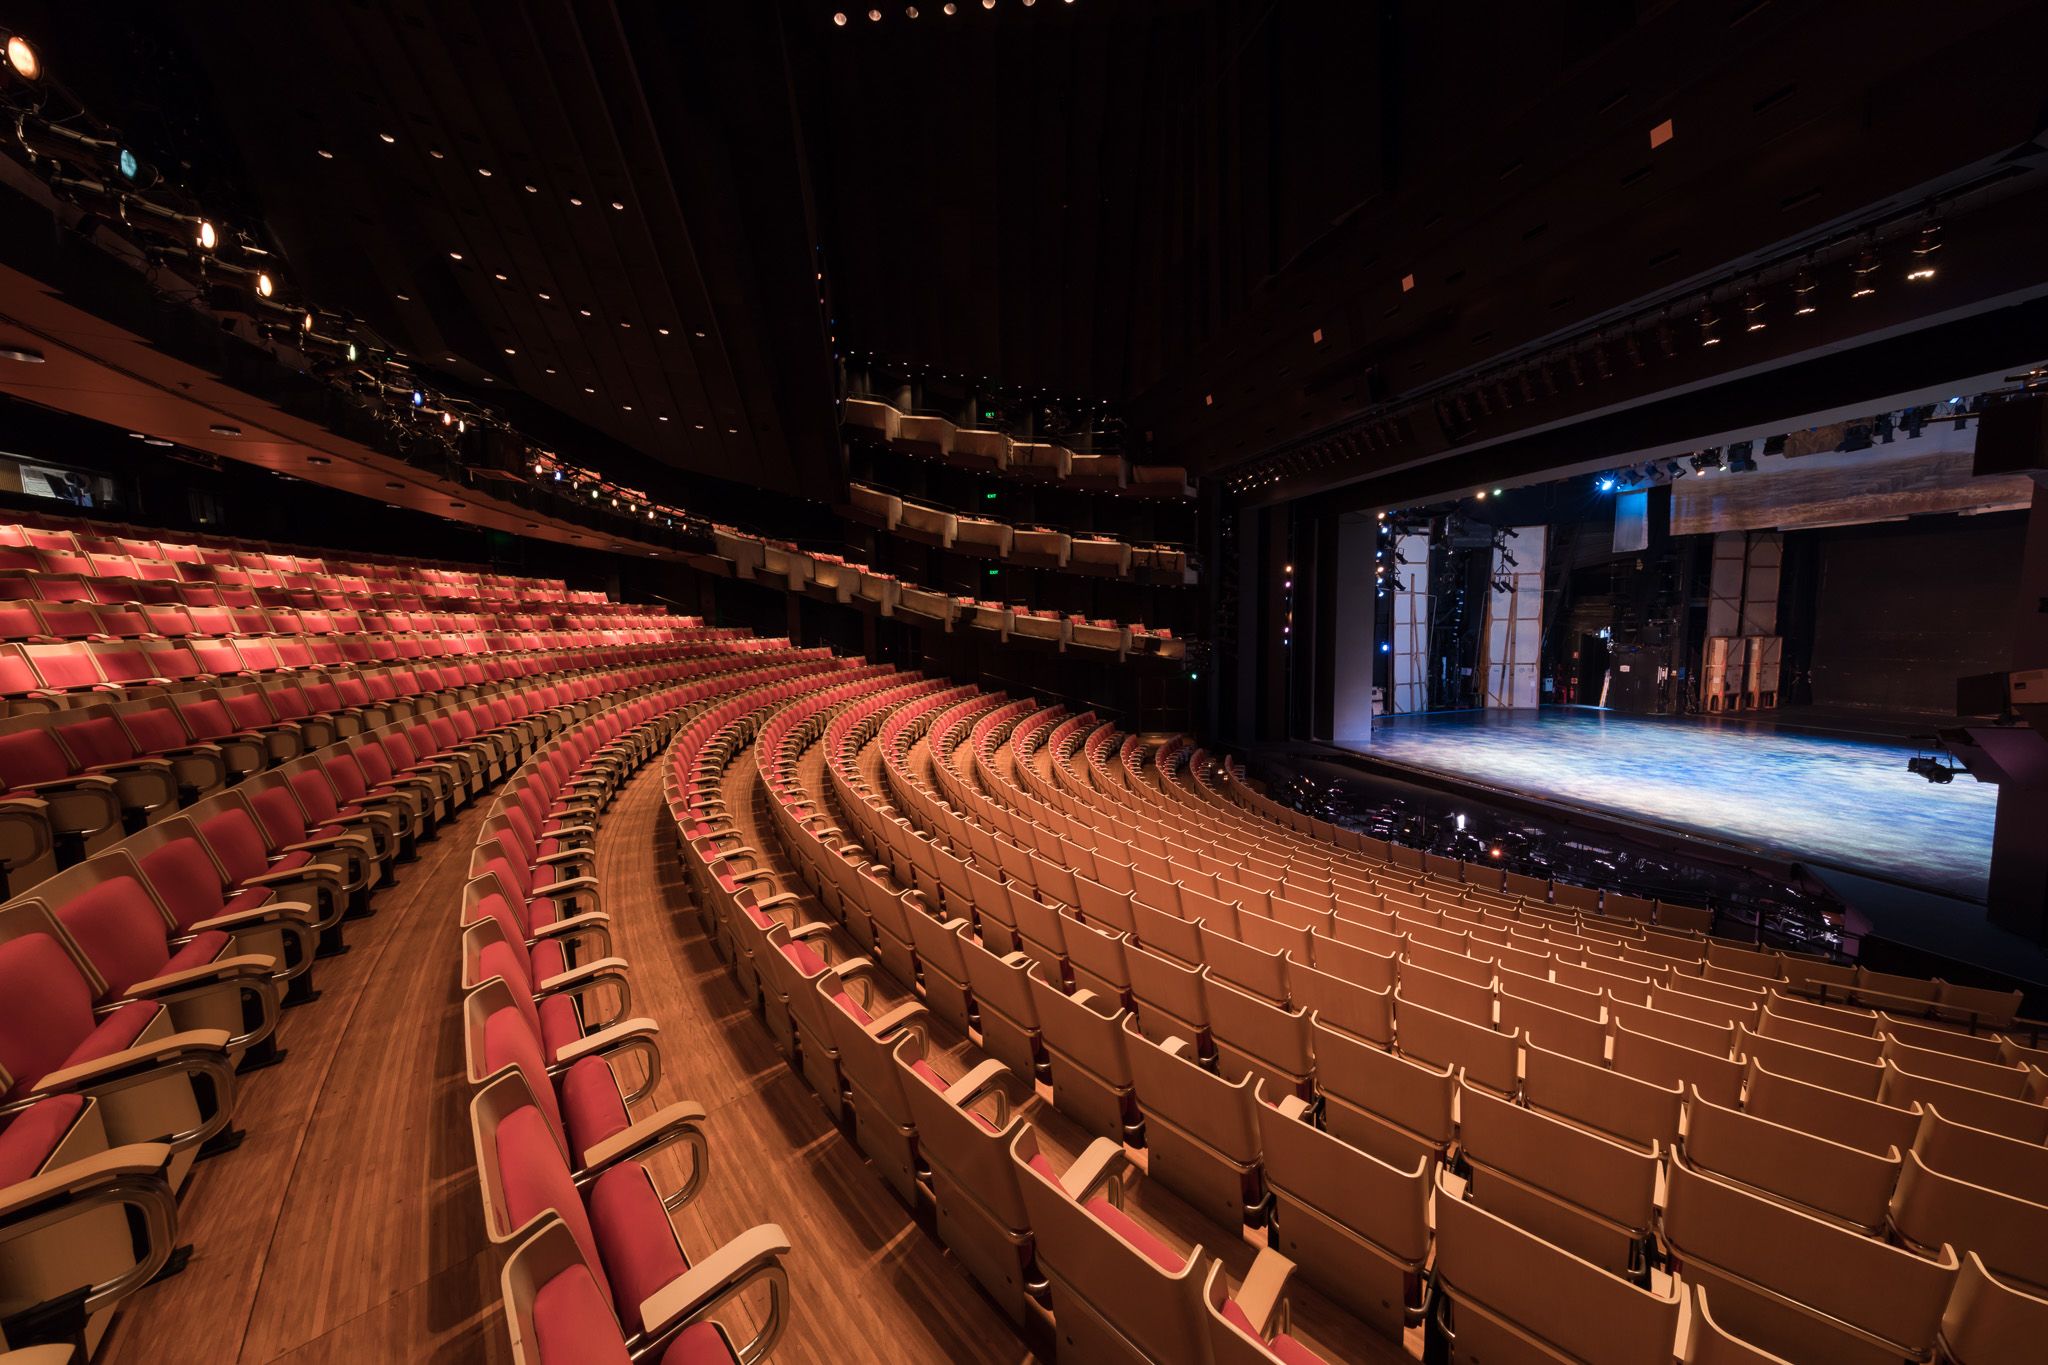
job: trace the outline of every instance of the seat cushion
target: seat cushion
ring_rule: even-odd
[[[544,1051],[551,1061],[558,1056],[560,1049],[582,1038],[582,1025],[572,1000],[566,996],[556,995],[539,1002],[539,1013]]]
[[[610,1067],[602,1058],[593,1056],[580,1059],[563,1074],[560,1083],[560,1104],[572,1151],[579,1154],[628,1128],[631,1120]]]
[[[1269,1354],[1288,1365],[1327,1365],[1323,1358],[1289,1335],[1283,1334],[1266,1343]],[[1264,1340],[1234,1299],[1223,1306],[1222,1316],[1230,1323],[1256,1340]]]
[[[696,1323],[680,1332],[661,1356],[661,1365],[729,1365],[736,1359],[720,1331],[711,1323]]]
[[[136,1041],[162,1009],[159,1005],[148,1001],[133,1001],[121,1005],[99,1022],[92,1032],[75,1047],[58,1069],[67,1068],[120,1052],[135,1045]]]
[[[1185,1268],[1185,1260],[1162,1241],[1099,1194],[1088,1200],[1084,1207],[1107,1227],[1157,1266],[1171,1274],[1177,1274]]]
[[[525,902],[525,918],[530,930],[537,930],[555,924],[560,917],[559,908],[555,899],[551,897],[536,897]]]
[[[827,965],[821,957],[804,942],[796,941],[783,944],[781,950],[790,961],[795,964],[800,972],[807,977],[814,977],[823,973]]]
[[[216,930],[208,930],[193,936],[192,940],[169,958],[161,969],[163,974],[204,966],[217,960],[226,952],[232,941],[227,933]]]
[[[532,1311],[537,1360],[542,1365],[630,1365],[630,1359],[611,1309],[588,1267],[576,1264],[548,1281],[535,1296]]]
[[[77,1095],[63,1095],[37,1101],[0,1131],[0,1189],[36,1175],[42,1169],[84,1109],[84,1098]]]
[[[678,1245],[668,1215],[646,1169],[637,1162],[624,1162],[606,1171],[588,1190],[589,1217],[620,1319],[630,1333],[643,1330],[639,1308],[643,1300],[688,1269],[688,1261]]]

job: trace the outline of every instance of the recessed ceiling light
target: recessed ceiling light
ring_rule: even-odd
[[[591,317],[592,315],[591,311],[587,309],[578,309],[580,316],[587,318]]]
[[[488,167],[479,167],[478,172],[480,176],[487,178],[491,177],[493,173]]]
[[[553,367],[546,367],[544,371],[546,375],[553,375],[557,373],[557,370]]]
[[[320,158],[328,160],[334,159],[334,155],[330,150],[324,149],[319,149],[317,153]]]
[[[504,273],[494,273],[494,278],[501,282],[507,282],[508,278]]]
[[[444,159],[444,153],[437,149],[430,149],[430,156],[435,159]]]
[[[702,423],[693,423],[693,429],[701,431],[705,429],[705,425]]]
[[[594,394],[595,392],[594,387],[585,386],[584,391],[587,394]]]
[[[583,205],[583,201],[580,197],[570,196],[569,203],[573,206],[579,207]]]
[[[728,427],[727,430],[729,434],[738,434],[738,428],[734,427]]]
[[[693,335],[698,339],[702,339],[706,337],[706,332],[700,330],[694,331]]]
[[[517,355],[516,349],[512,347],[504,347],[504,353],[509,356]]]
[[[622,329],[631,329],[632,325],[630,321],[622,321],[621,324]]]
[[[666,415],[658,415],[657,420],[661,422],[667,422],[671,419]]]
[[[526,184],[523,188],[529,194],[538,193],[537,186],[530,184]]]
[[[396,139],[394,135],[380,132],[378,135],[379,139],[387,144],[395,144]]]
[[[664,337],[670,335],[670,329],[663,327],[659,327],[657,330],[658,334]]]
[[[461,252],[452,250],[448,253],[451,260],[461,262],[464,258]]]
[[[633,405],[627,404],[629,405],[623,405],[623,410],[627,412],[633,412]]]
[[[398,302],[410,302],[411,300],[409,295],[402,293],[394,295]]]

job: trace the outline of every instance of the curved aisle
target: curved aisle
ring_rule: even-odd
[[[215,1365],[223,1361],[511,1361],[497,1282],[499,1260],[483,1230],[469,1127],[457,975],[458,910],[473,843],[488,801],[478,801],[420,849],[417,862],[396,866],[397,884],[374,892],[372,918],[351,923],[349,952],[319,962],[319,999],[284,1013],[278,1030],[285,1063],[241,1077],[234,1121],[247,1135],[239,1149],[199,1163],[180,1203],[180,1237],[194,1249],[185,1271],[132,1297],[116,1319],[100,1358],[109,1365]]]
[[[661,796],[659,761],[637,774],[609,808],[598,837],[598,872],[619,955],[632,963],[635,1013],[657,1019],[665,1070],[646,1110],[689,1098],[704,1106],[712,1166],[704,1192],[675,1215],[685,1245],[711,1247],[762,1221],[784,1227],[794,1248],[786,1261],[795,1305],[788,1328],[771,1355],[775,1365],[820,1361],[884,1360],[909,1365],[973,1362],[1006,1365],[1032,1360],[1012,1326],[981,1296],[971,1280],[917,1224],[824,1114],[800,1077],[781,1060],[697,925]],[[782,875],[788,868],[767,833],[765,813],[736,800],[731,808]],[[727,773],[728,793],[760,795],[751,750]],[[665,1152],[654,1160],[658,1179],[681,1176],[681,1154]],[[474,1206],[458,1211],[473,1224],[481,1221]],[[459,1055],[448,1083],[460,1085]],[[473,1175],[462,1193],[474,1202]]]

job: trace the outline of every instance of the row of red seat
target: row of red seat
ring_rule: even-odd
[[[630,1109],[653,1092],[662,1064],[655,1021],[633,1017],[629,964],[615,954],[597,873],[593,827],[615,783],[585,809],[549,817],[514,784],[478,837],[464,899],[463,988],[472,1117],[486,1225],[493,1241],[512,1248],[502,1279],[515,1358],[525,1365],[746,1362],[763,1360],[783,1330],[791,1306],[782,1264],[790,1245],[778,1226],[758,1225],[707,1253],[686,1248],[668,1216],[702,1192],[710,1155],[701,1104],[674,1102],[635,1120]],[[688,752],[720,726],[849,675],[841,661],[821,652],[762,657],[758,668],[655,698],[678,751]],[[680,1189],[663,1192],[647,1162],[671,1146],[688,1150],[692,1162]],[[619,754],[619,778],[661,753],[661,746],[635,744]],[[753,1336],[742,1345],[732,1338],[731,1311],[744,1298],[752,1307]]]
[[[600,740],[662,711],[653,699],[753,657],[738,648],[719,657],[576,669],[395,699],[373,710],[341,711],[242,735],[252,750],[243,780],[162,815],[0,907],[0,1240],[0,1315],[12,1344],[48,1339],[95,1345],[119,1299],[175,1263],[176,1193],[196,1158],[229,1143],[237,1072],[272,1060],[279,1008],[309,991],[316,955],[340,947],[345,922],[405,851],[514,769],[543,813],[573,809],[610,774]],[[87,744],[121,722],[94,708],[50,717],[73,723],[60,745]]]

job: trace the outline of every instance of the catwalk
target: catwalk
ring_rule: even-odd
[[[1877,875],[1981,902],[1986,891],[1997,789],[1964,776],[1949,785],[1930,784],[1905,768],[1911,749],[1894,744],[1775,731],[1738,722],[1664,721],[1575,707],[1511,713],[1466,712],[1376,719],[1367,755],[1623,816],[1644,819],[1713,837]]]

